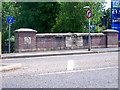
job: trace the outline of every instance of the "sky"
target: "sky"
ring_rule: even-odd
[[[106,7],[106,9],[111,8],[111,0],[104,0],[107,2]]]

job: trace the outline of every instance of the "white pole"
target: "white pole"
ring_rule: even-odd
[[[10,52],[10,45],[11,47],[10,42],[10,22],[9,25],[9,54]]]
[[[91,49],[91,41],[90,28],[90,18],[88,19],[89,25],[89,30],[88,43],[89,43],[88,47],[88,51],[92,50]]]

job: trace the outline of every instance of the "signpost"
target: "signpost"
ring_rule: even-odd
[[[8,23],[8,27],[9,33],[8,37],[9,41],[9,52],[10,54],[10,49],[11,45],[10,40],[10,33],[11,29],[10,25],[13,21],[14,23],[14,18],[12,16],[8,16],[6,20]]]
[[[91,49],[91,41],[90,28],[90,19],[92,16],[92,11],[89,7],[88,10],[86,12],[86,17],[88,18],[89,26],[89,35],[88,40],[89,46],[88,51],[92,50]]]
[[[118,37],[120,41],[120,0],[111,0],[111,16],[112,22],[111,20],[112,24],[111,22],[111,28],[115,30],[119,31],[119,37]]]
[[[111,19],[112,19],[111,23],[111,27],[114,31],[115,30],[119,31],[118,39],[120,40],[120,0],[111,0]]]

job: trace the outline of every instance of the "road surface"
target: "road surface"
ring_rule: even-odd
[[[110,53],[105,53],[89,54],[73,55],[53,56],[39,57],[27,58],[11,59],[7,59],[3,60],[3,63],[21,63],[23,67],[20,69],[9,71],[2,73],[2,87],[5,88],[118,88],[118,53],[116,52],[108,52]]]

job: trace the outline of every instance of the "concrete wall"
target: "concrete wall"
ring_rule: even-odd
[[[23,29],[19,29],[15,31],[15,51],[18,52],[33,51],[50,50],[54,50],[69,49],[88,48],[88,33],[51,33],[41,34],[37,34],[37,32],[35,30],[22,28]],[[114,30],[106,30],[104,31],[102,32],[104,33],[91,33],[91,42],[92,48],[96,48],[111,47],[118,47],[118,32]]]

